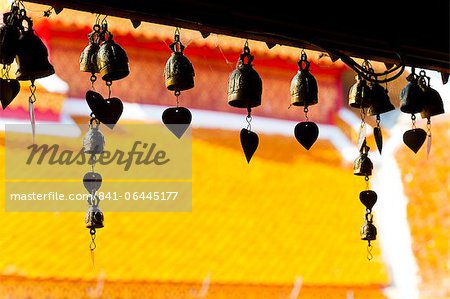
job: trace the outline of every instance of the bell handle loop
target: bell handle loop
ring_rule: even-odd
[[[368,210],[365,215],[365,219],[368,223],[372,223],[373,221],[373,213],[372,215],[371,210],[367,209]]]
[[[181,42],[180,40],[175,40],[171,45],[170,43],[169,47],[172,51],[172,52],[176,53],[180,53],[182,54],[185,48],[185,47]]]
[[[251,52],[245,52],[245,49],[244,52],[240,54],[239,65],[251,65],[254,59],[254,56],[249,53]],[[246,57],[247,59],[247,64],[245,61]]]

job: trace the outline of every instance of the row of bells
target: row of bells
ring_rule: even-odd
[[[83,72],[88,72],[92,74],[99,74],[103,80],[109,82],[122,79],[128,76],[130,72],[128,57],[124,49],[113,40],[113,35],[104,27],[104,31],[108,37],[103,41],[97,40],[93,37],[96,35],[92,32],[89,36],[89,43],[80,55],[80,70]]]
[[[19,14],[18,11],[13,11],[3,14],[3,20],[4,24],[0,28],[0,62],[4,65],[11,65],[16,58],[18,66],[16,74],[16,79],[22,81],[33,80],[49,76],[56,72],[48,59],[48,50],[40,38],[34,33],[32,20],[23,13]],[[25,21],[28,25],[26,31],[22,24]]]

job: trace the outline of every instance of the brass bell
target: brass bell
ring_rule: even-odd
[[[369,106],[366,113],[370,116],[382,114],[396,109],[390,101],[387,89],[383,88],[379,83],[373,83],[370,89],[369,96]]]
[[[98,51],[97,58],[97,66],[100,74],[103,80],[108,81],[112,81],[119,80],[128,76],[130,71],[129,68],[128,57],[124,49],[113,40],[112,34],[108,32],[108,39],[103,43]]]
[[[179,36],[175,34],[175,42],[170,45],[171,50],[173,51],[171,56],[168,60],[165,66],[164,73],[164,77],[166,86],[169,90],[174,91],[179,91],[186,90],[190,89],[194,87],[194,77],[195,75],[193,66],[187,57],[183,53],[185,47],[179,40]]]
[[[105,140],[103,135],[99,129],[99,126],[100,122],[94,119],[91,119],[90,122],[89,129],[83,140],[83,148],[85,153],[93,155],[97,154],[101,154],[104,150]],[[93,124],[94,120],[97,121],[95,125]]]
[[[291,82],[290,90],[291,94],[291,104],[295,106],[303,106],[307,107],[318,103],[318,87],[317,82],[313,75],[309,71],[310,62],[307,61],[306,54],[302,52],[301,58],[298,62],[299,69],[297,73],[294,77]],[[303,62],[305,63],[305,67],[303,67]]]
[[[377,232],[376,226],[369,222],[366,221],[361,228],[361,233],[360,231],[361,236],[361,240],[370,241],[376,240]]]
[[[12,12],[8,12],[3,15],[3,20],[4,24],[0,28],[0,63],[4,65],[9,65],[13,63],[17,53],[18,47],[18,42],[20,35],[20,31],[16,21]]]
[[[366,145],[365,145],[361,148],[361,151],[360,155],[354,162],[354,175],[363,176],[372,176],[373,164],[368,156],[368,153],[370,148]]]
[[[98,43],[94,40],[95,34],[95,32],[93,32],[88,35],[89,39],[89,44],[85,48],[81,54],[80,59],[80,71],[84,72],[88,72],[92,74],[99,73],[98,67],[97,64],[97,55],[100,47]]]
[[[258,73],[253,68],[251,64],[254,58],[250,53],[248,46],[244,46],[244,51],[241,55],[236,68],[230,75],[228,79],[228,105],[239,108],[249,108],[256,107],[261,105],[262,87],[262,81]],[[246,58],[248,62],[245,62]]]
[[[434,89],[429,86],[429,82],[424,86],[422,86],[422,90],[424,90],[423,103],[423,108],[421,112],[421,117],[424,118],[428,118],[428,119],[434,116],[445,113],[444,108],[443,101],[439,93]],[[428,79],[429,81],[429,77],[427,77]]]
[[[91,205],[93,206],[90,206],[86,214],[85,219],[86,228],[92,229],[93,228],[103,228],[104,226],[104,215],[102,211],[95,205]]]
[[[356,108],[368,108],[370,105],[368,98],[369,100],[370,89],[368,85],[366,80],[362,79],[359,75],[354,78],[358,81],[350,88],[349,93],[349,98],[348,102],[351,107]]]
[[[18,42],[18,49],[16,59],[18,66],[16,73],[16,79],[24,81],[30,80],[32,81],[39,78],[43,78],[51,75],[55,73],[53,66],[48,62],[48,50],[40,38],[34,33],[33,26],[31,19],[27,17],[24,17],[28,24],[28,29],[21,32]]]
[[[418,83],[418,77],[413,73],[406,78],[409,82],[402,90],[400,96],[400,110],[405,113],[413,114],[421,112],[423,108],[423,104],[424,92]]]

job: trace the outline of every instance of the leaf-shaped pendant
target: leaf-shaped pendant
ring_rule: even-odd
[[[28,106],[29,111],[30,123],[31,123],[32,135],[33,144],[35,144],[35,120],[34,107],[34,103],[31,101],[29,101],[29,108]]]
[[[380,154],[382,153],[383,142],[382,133],[381,127],[374,127],[374,132],[373,132],[377,147]]]
[[[247,162],[249,163],[253,155],[258,147],[259,142],[259,138],[257,134],[256,133],[251,131],[244,128],[244,129],[241,130],[240,135],[241,144],[246,157]]]

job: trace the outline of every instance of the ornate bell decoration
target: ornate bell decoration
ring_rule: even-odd
[[[365,145],[364,144],[360,151],[360,155],[354,162],[354,175],[368,177],[372,175],[373,165],[373,164],[368,156],[369,150],[370,150],[369,146]]]
[[[81,54],[80,59],[80,71],[84,72],[88,72],[93,75],[100,72],[99,71],[97,63],[97,58],[98,52],[100,48],[99,44],[100,42],[99,37],[100,39],[100,26],[97,24],[95,24],[92,32],[88,34],[89,43],[86,47]]]
[[[254,58],[250,53],[250,49],[247,40],[244,45],[243,52],[240,56],[236,69],[231,73],[228,79],[228,104],[234,107],[247,109],[247,115],[246,119],[247,123],[247,128],[242,128],[240,135],[241,144],[248,163],[249,163],[259,144],[259,138],[256,133],[251,131],[251,123],[252,119],[251,112],[251,108],[256,107],[261,105],[262,87],[262,81],[258,73],[252,68],[252,62]]]
[[[401,92],[400,98],[401,102],[400,110],[405,113],[410,113],[412,122],[412,129],[405,132],[403,136],[403,140],[406,145],[416,154],[426,140],[427,134],[424,130],[420,128],[416,128],[416,118],[415,113],[423,112],[424,104],[425,93],[419,84],[420,81],[423,86],[424,77],[425,73],[422,71],[420,76],[416,76],[414,67],[412,69],[412,73],[406,78],[409,82],[406,86]],[[429,139],[429,149],[431,145],[431,139]]]
[[[187,57],[183,53],[185,46],[181,43],[180,38],[180,33],[178,27],[174,36],[174,42],[169,46],[172,51],[172,55],[171,56],[166,63],[164,71],[164,77],[166,86],[168,90],[173,91],[181,91],[190,89],[194,87],[194,78],[195,74],[193,66]]]
[[[387,89],[383,88],[379,83],[373,83],[370,88],[367,113],[368,116],[379,115],[396,109],[390,101]]]
[[[18,22],[18,7],[13,6],[11,12],[4,13],[3,18],[4,25],[0,26],[0,63],[4,65],[9,65],[13,63],[18,51],[18,41],[20,36],[20,32]]]
[[[318,103],[318,89],[317,82],[313,75],[309,72],[310,63],[307,59],[307,55],[305,51],[302,51],[300,59],[298,62],[299,70],[292,80],[290,88],[291,96],[291,105],[298,106],[304,106],[305,122],[301,122],[296,125],[294,131],[294,135],[297,140],[308,151],[318,138],[319,132],[319,128],[314,122],[310,122],[308,117],[309,107],[310,105],[314,105]]]
[[[426,72],[422,70],[420,73],[419,85],[422,89],[424,93],[423,100],[423,108],[421,112],[421,117],[427,119],[427,157],[431,150],[432,135],[431,134],[431,117],[434,116],[445,113],[444,108],[443,101],[439,93],[435,89],[431,88],[430,83],[430,77],[426,76]]]
[[[348,102],[351,107],[360,109],[369,107],[370,104],[368,100],[370,91],[366,80],[362,79],[359,75],[354,78],[358,81],[350,88],[349,93],[349,97]]]
[[[228,81],[228,105],[239,108],[253,108],[261,105],[262,87],[262,81],[258,73],[253,69],[252,62],[254,58],[250,53],[250,49],[247,41],[238,61],[237,67],[230,75]]]
[[[369,241],[373,241],[376,240],[377,232],[375,225],[373,225],[372,221],[369,222],[366,216],[366,220],[365,222],[361,228],[361,240]]]
[[[291,104],[295,106],[302,106],[307,107],[318,103],[318,89],[317,82],[313,75],[309,72],[310,63],[307,59],[306,52],[302,51],[300,60],[298,62],[299,70],[292,80],[290,89],[291,95]],[[305,64],[305,66],[302,65]]]
[[[24,81],[28,80],[33,81],[37,79],[47,77],[55,73],[53,66],[48,62],[48,52],[46,47],[40,38],[34,33],[32,20],[25,16],[24,19],[28,24],[27,30],[23,30],[19,38],[16,60],[18,64],[16,75],[17,80]]]
[[[97,120],[93,118],[91,118],[89,126],[89,130],[85,136],[83,140],[83,148],[85,153],[93,155],[103,153],[104,150],[105,140],[103,135],[99,129],[100,122]],[[96,124],[94,125],[93,123],[95,120]]]
[[[93,228],[95,229],[104,227],[104,217],[103,212],[97,207],[99,206],[90,206],[87,212],[85,219],[86,228],[92,229]]]
[[[107,22],[101,26],[103,26],[103,35],[105,40],[98,51],[97,60],[97,65],[99,72],[101,76],[104,81],[109,82],[122,79],[128,76],[130,71],[129,68],[128,57],[124,49],[113,40],[113,35],[108,31],[107,26]]]
[[[382,132],[380,124],[381,121],[380,114],[382,114],[396,109],[395,108],[390,101],[387,88],[383,88],[379,83],[373,83],[370,88],[369,97],[368,101],[369,103],[366,113],[370,116],[376,115],[376,121],[377,125],[374,129],[374,135],[378,150],[381,155],[383,142],[382,141]]]
[[[174,42],[168,47],[173,51],[165,66],[164,73],[165,84],[167,89],[174,92],[176,99],[176,107],[167,108],[163,113],[162,120],[165,125],[177,138],[181,138],[190,125],[192,119],[192,115],[189,109],[179,106],[179,97],[182,91],[190,89],[194,87],[194,77],[195,75],[193,66],[187,57],[183,53],[185,48],[180,39],[180,29],[176,28],[174,36]]]

